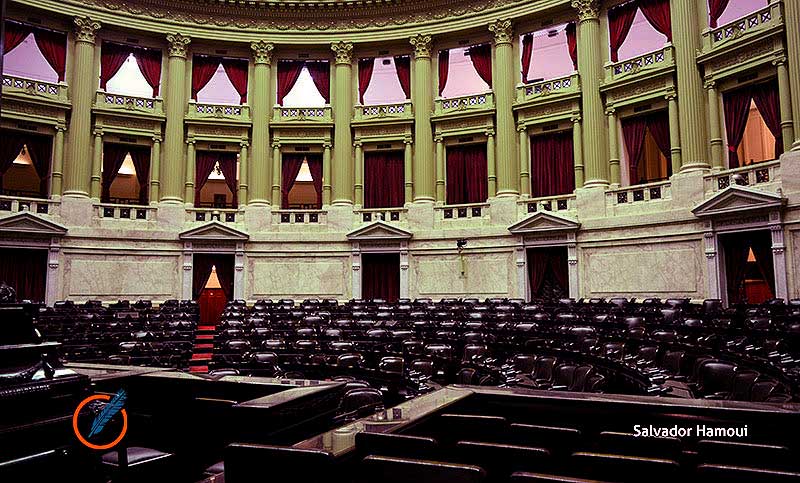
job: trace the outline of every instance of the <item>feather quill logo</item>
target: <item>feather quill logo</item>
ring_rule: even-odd
[[[90,438],[100,433],[111,419],[122,410],[127,399],[127,394],[124,389],[120,389],[95,418],[92,424],[88,437]]]

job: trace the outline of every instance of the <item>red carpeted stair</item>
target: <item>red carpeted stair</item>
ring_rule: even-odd
[[[190,372],[199,373],[208,373],[208,364],[212,357],[214,335],[216,330],[215,326],[210,325],[198,326],[192,356],[189,362],[189,368]]]

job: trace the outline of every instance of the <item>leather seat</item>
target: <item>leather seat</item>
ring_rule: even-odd
[[[439,446],[434,438],[387,433],[380,433],[358,432],[355,437],[356,448],[360,455],[371,455],[390,456],[408,458],[434,458],[438,453]]]
[[[591,478],[606,479],[623,483],[640,483],[644,481],[664,483],[673,483],[678,476],[680,468],[677,462],[673,460],[601,453],[583,452],[575,452],[571,459],[581,476]]]
[[[558,476],[538,473],[518,472],[511,474],[510,483],[605,483],[598,480],[593,480],[563,476]]]
[[[697,475],[699,479],[705,483],[795,483],[800,480],[800,472],[796,472],[764,469],[732,465],[702,464],[697,467]]]
[[[224,466],[226,483],[252,483],[254,475],[268,475],[269,480],[278,482],[295,481],[306,483],[336,483],[340,481],[335,461],[331,453],[320,450],[310,450],[268,445],[234,443],[225,448]]]
[[[367,456],[362,462],[359,468],[359,475],[364,483],[407,483],[411,482],[420,483],[479,483],[484,481],[486,474],[484,470],[476,466],[452,463],[379,456]]]

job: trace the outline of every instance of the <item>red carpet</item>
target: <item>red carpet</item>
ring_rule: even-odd
[[[193,353],[189,362],[189,370],[193,373],[208,373],[208,364],[212,357],[213,347],[213,341],[216,329],[214,325],[203,325],[198,327],[196,334],[195,341],[193,349]]]

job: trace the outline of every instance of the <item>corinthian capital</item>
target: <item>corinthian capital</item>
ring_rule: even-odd
[[[100,22],[93,20],[87,16],[79,16],[74,18],[74,33],[77,41],[91,43],[95,43],[96,33],[101,27]]]
[[[270,42],[262,40],[258,40],[251,43],[251,49],[253,53],[254,62],[257,64],[271,64],[272,56],[274,45]]]
[[[414,57],[430,57],[431,55],[432,39],[430,35],[417,34],[408,39],[414,48]]]
[[[510,43],[512,42],[513,29],[511,20],[507,19],[499,19],[489,23],[488,29],[493,33],[495,44]]]
[[[186,58],[187,54],[187,47],[191,40],[190,38],[179,33],[174,34],[168,34],[166,37],[169,44],[169,57],[181,57]]]
[[[352,64],[352,59],[353,45],[351,42],[339,41],[331,44],[331,48],[335,55],[335,64]]]
[[[599,19],[600,0],[571,0],[571,6],[578,11],[579,20]]]

